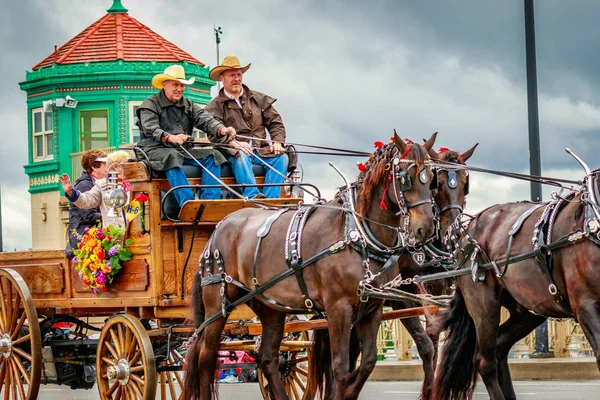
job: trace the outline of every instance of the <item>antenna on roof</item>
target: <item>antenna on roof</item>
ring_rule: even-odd
[[[217,61],[216,65],[219,65],[220,61],[219,52],[219,45],[221,41],[221,37],[219,36],[223,34],[223,32],[221,26],[217,27],[213,24],[213,28],[215,36],[216,44],[216,49]],[[218,90],[220,90],[221,86],[220,81],[218,83]]]

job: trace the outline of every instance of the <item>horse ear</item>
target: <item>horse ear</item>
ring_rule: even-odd
[[[459,156],[459,160],[461,163],[465,163],[472,155],[479,143],[476,143],[474,146]]]
[[[433,149],[437,136],[438,132],[434,132],[430,138],[429,140],[422,139],[424,140],[424,146],[426,150],[427,150],[430,157],[434,159],[438,159],[439,157],[438,153],[434,150]]]
[[[403,140],[403,139],[399,137],[395,129],[394,130],[394,143],[399,150],[402,155],[406,150],[408,146],[407,145]]]

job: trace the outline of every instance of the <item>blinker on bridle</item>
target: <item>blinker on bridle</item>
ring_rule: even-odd
[[[432,202],[431,198],[427,199],[423,199],[414,203],[408,203],[405,198],[403,193],[412,190],[412,183],[410,175],[410,170],[418,165],[412,160],[408,160],[397,157],[395,157],[393,161],[393,168],[390,174],[394,187],[394,192],[399,210],[395,215],[398,216],[403,215],[407,215],[410,209],[425,204],[431,204]],[[425,165],[418,174],[420,182],[424,184],[429,181],[428,171]],[[400,169],[400,163],[410,163],[408,167],[404,170]],[[434,180],[437,186],[437,176]],[[382,197],[382,204],[384,204],[384,200]]]

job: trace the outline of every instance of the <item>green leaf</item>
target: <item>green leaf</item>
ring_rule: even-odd
[[[127,238],[129,239],[125,240],[125,246],[131,246],[133,244],[133,240],[131,238]]]

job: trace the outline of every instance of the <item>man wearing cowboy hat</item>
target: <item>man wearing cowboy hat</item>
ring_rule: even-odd
[[[171,65],[161,74],[155,75],[152,79],[153,86],[161,91],[145,100],[137,110],[138,122],[142,138],[138,144],[147,155],[154,170],[164,171],[172,187],[189,184],[182,168],[183,165],[197,165],[188,152],[204,166],[202,173],[202,184],[207,185],[218,185],[219,181],[212,177],[207,171],[211,172],[215,177],[220,178],[221,164],[226,161],[222,154],[214,149],[193,148],[189,140],[195,127],[207,133],[209,140],[213,141],[224,142],[235,136],[235,129],[224,125],[209,115],[199,106],[183,96],[186,85],[194,84],[195,78],[186,80],[182,65]],[[190,188],[184,188],[173,192],[180,206],[194,197]],[[202,189],[200,199],[220,199],[220,187]]]
[[[231,141],[231,146],[226,150],[228,159],[232,166],[237,183],[255,184],[255,180],[252,170],[252,164],[264,165],[261,159],[275,169],[278,173],[266,167],[265,184],[282,184],[287,171],[288,163],[288,157],[283,147],[286,137],[286,131],[280,115],[273,105],[276,99],[260,92],[250,90],[247,86],[242,84],[243,74],[250,68],[250,64],[242,66],[238,58],[234,56],[226,56],[220,64],[212,69],[209,75],[210,79],[223,82],[223,86],[218,95],[206,106],[205,111],[211,114],[218,120],[222,122],[227,121],[236,131],[238,135],[256,138],[252,140],[239,138]],[[281,190],[279,186],[265,186],[264,195],[268,198],[279,198]],[[254,187],[250,187],[245,190],[244,194],[249,197],[254,197],[259,191]],[[267,138],[267,130],[271,140],[262,140]]]

